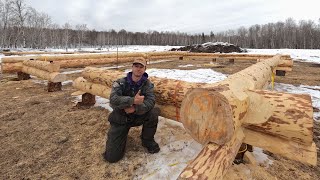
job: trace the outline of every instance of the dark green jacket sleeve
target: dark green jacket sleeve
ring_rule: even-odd
[[[145,96],[144,101],[143,103],[139,105],[135,105],[135,114],[140,115],[144,114],[154,108],[155,104],[154,86],[148,79],[146,83],[142,88],[142,95],[144,95]]]
[[[127,96],[123,96],[123,92],[122,85],[123,87],[121,80],[118,80],[113,83],[113,84],[110,96],[110,106],[114,109],[123,109],[132,106],[134,101],[134,97]]]

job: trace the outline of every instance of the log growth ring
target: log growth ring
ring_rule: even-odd
[[[219,145],[223,145],[230,140],[234,133],[233,116],[232,109],[228,101],[224,96],[217,92],[215,92],[205,89],[196,88],[189,91],[186,95],[182,103],[181,108],[180,114],[181,120],[187,132],[196,140],[201,144],[205,144],[209,142],[215,143]]]

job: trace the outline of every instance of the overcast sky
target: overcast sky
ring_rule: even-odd
[[[130,0],[36,0],[26,0],[27,5],[31,6],[39,12],[45,12],[52,18],[52,22],[62,25],[68,21],[73,27],[77,24],[87,24],[88,29],[105,30],[114,29],[118,31],[122,29],[134,32],[145,32],[149,30],[164,31],[177,31],[191,33],[199,33],[203,32],[208,35],[210,31],[218,32],[230,29],[235,29],[241,26],[249,27],[251,25],[282,21],[290,17],[294,18],[297,22],[302,19],[307,20],[314,20],[317,24],[320,17],[319,7],[320,0]]]

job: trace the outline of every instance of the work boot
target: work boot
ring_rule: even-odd
[[[142,146],[146,148],[147,148],[148,152],[152,154],[157,153],[160,151],[160,148],[157,142],[156,143],[154,139],[150,140],[142,140]]]

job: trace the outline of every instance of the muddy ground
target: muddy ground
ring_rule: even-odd
[[[147,154],[140,144],[140,128],[134,128],[130,130],[125,158],[116,164],[110,164],[104,161],[102,157],[105,141],[105,135],[110,126],[107,120],[109,111],[101,107],[83,108],[76,106],[76,99],[70,94],[76,91],[70,83],[63,86],[63,90],[59,92],[47,93],[45,84],[37,83],[33,80],[17,81],[16,75],[3,75],[0,84],[0,142],[1,146],[0,153],[0,179],[134,179],[138,177],[136,170],[144,164],[146,158],[150,158],[154,155]],[[256,167],[240,165],[234,166],[231,171],[235,172],[250,168],[252,173],[246,177],[240,176],[232,177],[238,179],[320,179],[320,124],[315,122],[314,131],[314,140],[317,146],[318,156],[318,165],[314,167],[306,165],[269,153],[269,159],[273,160],[273,164],[267,167],[263,165]],[[309,63],[295,62],[293,71],[287,73],[285,77],[277,77],[275,81],[289,84],[320,85],[320,69],[319,65]],[[205,60],[191,61],[176,61],[154,64],[150,64],[147,68],[195,69],[211,62]],[[249,61],[240,61],[233,64],[224,63],[221,68],[210,67],[216,71],[229,74],[237,72],[253,64]],[[177,127],[167,125],[166,128],[158,127],[158,135],[164,135],[171,132],[187,136],[183,130],[176,130]],[[178,65],[194,64],[196,66],[178,68]],[[76,78],[79,74],[69,75],[71,79]],[[160,142],[160,146],[167,142]]]

